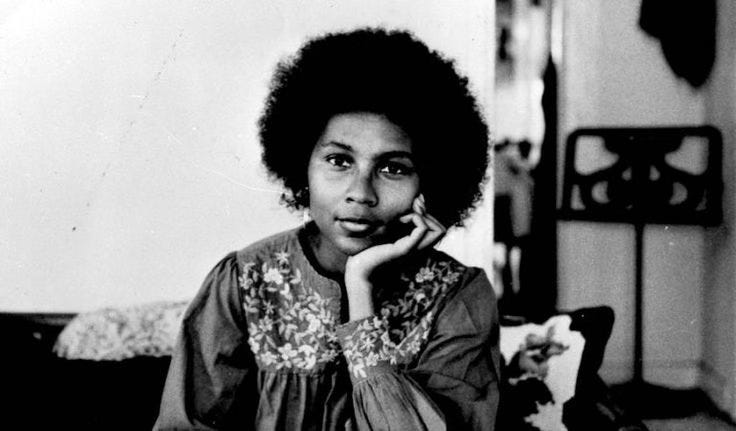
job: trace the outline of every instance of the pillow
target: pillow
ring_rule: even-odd
[[[157,302],[123,308],[107,308],[79,314],[70,321],[57,338],[54,349],[57,356],[68,359],[105,360],[121,360],[139,356],[150,356],[157,357],[171,355],[179,328],[189,302]]]
[[[597,380],[597,373],[602,362],[606,344],[613,326],[613,310],[609,307],[594,307],[558,314],[541,323],[528,323],[518,319],[502,318],[500,346],[504,364],[501,403],[499,410],[499,430],[568,430],[566,424],[570,407],[575,409],[577,399],[589,397]]]

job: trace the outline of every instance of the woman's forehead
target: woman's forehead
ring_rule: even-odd
[[[411,153],[412,147],[410,138],[402,128],[389,120],[385,115],[367,112],[354,112],[334,115],[327,123],[325,129],[317,143],[317,147],[334,146],[345,150],[357,152],[402,152]]]

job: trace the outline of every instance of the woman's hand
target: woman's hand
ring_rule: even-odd
[[[440,222],[426,212],[423,194],[414,199],[412,212],[403,216],[398,220],[403,224],[413,223],[414,227],[409,234],[391,243],[375,245],[347,259],[345,271],[345,283],[348,296],[350,320],[356,320],[374,314],[372,299],[372,288],[371,277],[376,268],[419,250],[425,249],[434,245],[444,236],[447,230]]]

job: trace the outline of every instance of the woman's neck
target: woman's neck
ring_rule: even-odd
[[[340,252],[326,243],[324,239],[320,234],[314,223],[310,223],[305,228],[305,234],[306,244],[309,248],[315,260],[315,264],[319,265],[319,271],[324,273],[335,279],[342,279],[348,257],[346,254]]]

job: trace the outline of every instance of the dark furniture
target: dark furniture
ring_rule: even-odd
[[[2,373],[2,389],[4,401],[3,429],[46,430],[60,429],[79,430],[150,430],[158,411],[158,406],[170,357],[138,357],[120,361],[67,360],[59,358],[51,351],[56,337],[73,316],[72,314],[42,314],[0,313],[0,336],[6,343],[0,361]]]
[[[2,356],[2,385],[5,401],[5,424],[4,429],[144,430],[150,430],[155,419],[169,361],[168,357],[137,357],[120,361],[70,360],[59,358],[53,353],[52,348],[57,336],[66,324],[73,318],[74,314],[44,314],[0,313],[0,335],[7,343]],[[569,430],[647,430],[642,423],[625,412],[613,398],[607,386],[598,376],[599,359],[584,360],[588,369],[580,371],[577,386],[585,395],[574,399],[565,409],[566,421]],[[613,311],[606,307],[597,307],[605,309],[603,313],[576,312],[583,315],[576,323],[583,330],[587,327],[600,333],[602,318],[604,337],[590,337],[591,351],[604,349],[613,320]],[[588,325],[589,318],[593,318],[600,323]]]
[[[583,128],[572,132],[567,139],[560,220],[631,224],[634,231],[634,338],[633,377],[628,387],[621,387],[625,399],[645,417],[668,417],[691,414],[697,406],[691,400],[699,398],[699,391],[675,391],[646,382],[644,378],[644,246],[646,226],[652,224],[704,226],[717,226],[722,220],[722,138],[719,130],[711,126]],[[578,167],[578,155],[587,149],[595,151],[601,160],[613,160],[591,169]],[[689,151],[701,157],[683,157],[688,163],[676,163],[672,157]]]

